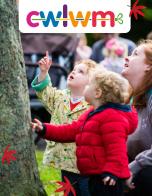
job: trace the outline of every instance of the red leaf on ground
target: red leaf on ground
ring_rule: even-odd
[[[58,181],[57,183],[61,185],[62,186],[55,191],[56,192],[60,192],[64,191],[64,196],[68,196],[69,192],[71,191],[72,192],[74,196],[76,196],[76,193],[73,187],[70,182],[66,176],[64,176],[64,178],[65,182],[62,182]]]

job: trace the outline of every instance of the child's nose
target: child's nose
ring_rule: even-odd
[[[125,57],[125,61],[128,62],[129,62],[129,57],[127,57],[129,56]]]

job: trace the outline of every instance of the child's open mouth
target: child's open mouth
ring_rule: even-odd
[[[69,78],[71,80],[75,78],[71,75]]]
[[[124,67],[129,67],[128,63],[126,63],[125,62]]]

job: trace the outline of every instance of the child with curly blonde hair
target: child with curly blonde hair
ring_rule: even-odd
[[[56,126],[52,124],[42,123],[35,118],[35,123],[31,123],[33,129],[35,129],[38,134],[46,139],[61,142],[76,142],[77,148],[76,147],[77,166],[81,174],[85,176],[89,176],[89,188],[91,196],[100,196],[98,195],[107,196],[123,196],[123,181],[131,176],[128,166],[128,161],[126,145],[127,136],[135,130],[137,123],[137,114],[130,106],[126,104],[130,96],[130,87],[127,81],[118,74],[109,71],[101,70],[96,70],[90,78],[89,84],[85,87],[84,92],[85,100],[93,106],[87,111],[79,117],[78,121],[74,121],[70,124]]]
[[[57,89],[52,86],[51,79],[48,72],[53,62],[49,58],[48,50],[46,51],[46,56],[39,61],[40,74],[33,80],[32,84],[32,88],[35,90],[38,97],[44,105],[51,115],[51,122],[55,124],[65,124],[70,123],[74,120],[77,120],[80,115],[91,106],[85,101],[83,94],[84,88],[88,84],[90,72],[91,74],[97,66],[95,62],[89,59],[86,59],[76,62],[74,67],[67,79],[67,88],[63,90]],[[88,185],[88,178],[81,176],[77,168],[76,163],[76,158],[75,153],[76,147],[75,143],[59,143],[51,141],[47,141],[47,146],[43,158],[43,164],[61,170],[61,176],[63,181],[65,176],[68,178],[71,184],[73,184],[77,195],[89,196]],[[67,195],[71,196],[72,194]]]

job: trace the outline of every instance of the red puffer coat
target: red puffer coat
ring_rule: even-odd
[[[76,141],[77,148],[76,152],[78,169],[80,170],[81,174],[88,175],[97,174],[101,174],[105,172],[111,173],[119,178],[129,178],[130,174],[128,167],[128,161],[126,145],[127,136],[134,131],[137,125],[137,115],[136,111],[130,108],[130,106],[111,103],[99,107],[99,108],[94,111],[90,109],[80,116],[79,120],[72,123],[73,124],[56,126],[56,125],[44,123],[46,133],[45,134],[44,138],[58,142],[72,142]]]

